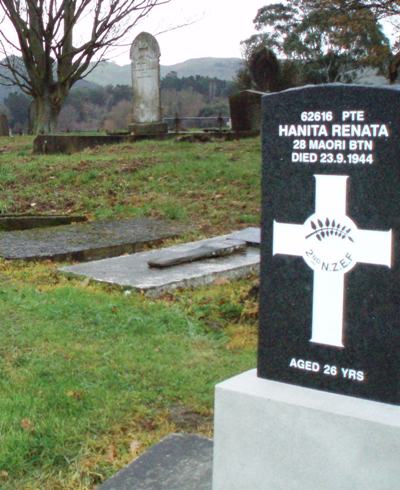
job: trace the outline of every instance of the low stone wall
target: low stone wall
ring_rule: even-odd
[[[133,140],[135,139],[128,135],[38,135],[33,142],[33,149],[34,153],[46,154],[59,153],[63,153],[68,154],[83,150],[83,149],[106,144],[116,144]]]
[[[117,144],[127,142],[133,142],[145,139],[154,139],[177,138],[177,141],[202,142],[207,142],[216,139],[231,140],[241,138],[251,137],[259,135],[259,130],[241,131],[230,131],[224,130],[220,131],[215,129],[211,130],[204,129],[203,131],[184,131],[177,133],[172,131],[164,135],[132,135],[128,134],[94,135],[38,135],[33,142],[33,149],[34,153],[43,154],[49,154],[60,153],[69,154],[100,145],[113,144]]]
[[[218,128],[220,123],[218,116],[206,117],[178,117],[178,122],[176,117],[164,117],[164,122],[168,124],[168,129],[171,131],[175,131],[177,122],[179,127],[181,130],[198,129],[207,129]],[[221,117],[223,123],[222,127],[226,128],[230,126],[230,118],[226,116]]]

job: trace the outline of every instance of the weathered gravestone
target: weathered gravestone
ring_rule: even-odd
[[[157,41],[153,35],[142,31],[135,39],[132,44],[130,52],[130,56],[132,63],[133,110],[133,122],[129,126],[130,131],[138,136],[147,136],[158,135],[166,133],[168,129],[166,124],[162,122],[160,94],[160,66],[159,62],[160,54],[160,49]]]
[[[235,132],[244,133],[257,133],[260,131],[261,123],[261,102],[262,96],[266,94],[263,92],[252,90],[245,90],[233,95],[229,97],[230,115],[231,116],[232,128]]]
[[[260,322],[258,371],[249,371],[217,385],[215,407],[213,490],[229,490],[233,488],[308,490],[366,489],[397,490],[400,476],[397,457],[400,453],[400,326],[399,249],[400,217],[400,140],[399,93],[391,89],[356,86],[327,85],[302,88],[265,96],[263,100],[263,207],[261,253]]]
[[[9,128],[7,116],[4,114],[0,114],[0,136],[9,136]]]

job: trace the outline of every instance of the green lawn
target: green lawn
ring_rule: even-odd
[[[0,261],[0,370],[0,432],[0,489],[91,489],[171,431],[185,431],[212,435],[213,390],[216,382],[255,366],[257,319],[257,299],[250,291],[255,279],[230,282],[220,281],[213,286],[168,294],[158,300],[150,300],[136,293],[127,294],[103,285],[95,285],[58,275],[57,264]],[[209,236],[259,223],[260,149],[259,139],[212,143],[145,142],[97,148],[73,155],[32,155],[30,137],[0,138],[0,211],[4,213],[85,213],[91,218],[149,216],[168,218],[190,225],[188,233],[179,240]]]

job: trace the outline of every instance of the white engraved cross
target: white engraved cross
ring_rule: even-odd
[[[391,267],[392,257],[392,231],[380,231],[360,230],[346,214],[347,191],[346,187],[348,176],[336,175],[314,175],[316,182],[315,213],[306,220],[304,224],[291,224],[274,221],[273,228],[273,255],[279,254],[303,257],[308,266],[314,270],[313,289],[312,335],[310,342],[339,347],[343,347],[344,282],[344,274],[348,272],[358,263],[379,265]]]

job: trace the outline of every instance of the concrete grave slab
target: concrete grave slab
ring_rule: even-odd
[[[153,447],[114,476],[98,487],[98,490],[205,490],[211,490],[212,474],[212,441],[206,438],[195,435],[181,434],[172,434]]]
[[[248,246],[243,252],[233,253],[232,255],[207,259],[160,269],[149,266],[149,261],[162,257],[162,254],[184,254],[203,246],[211,246],[215,243],[236,238],[233,234],[182,244],[158,250],[144,252],[60,268],[61,272],[73,275],[87,277],[93,280],[119,286],[125,289],[135,289],[154,297],[174,289],[208,284],[219,278],[231,279],[244,277],[259,271],[259,247]]]
[[[89,260],[116,256],[141,250],[146,245],[159,243],[164,239],[179,235],[183,228],[163,221],[146,218],[137,218],[124,220],[104,220],[87,223],[81,223],[57,227],[8,232],[0,233],[0,256],[6,259],[39,260],[49,259],[56,260]]]

